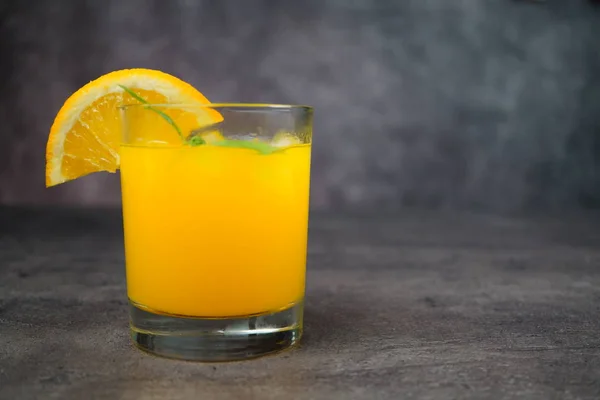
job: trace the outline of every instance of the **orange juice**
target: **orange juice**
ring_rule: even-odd
[[[301,301],[304,294],[309,192],[310,144],[302,144],[266,156],[251,149],[209,146],[149,147],[122,145],[120,149],[128,297],[137,305],[156,313],[198,317],[235,317],[283,310]]]

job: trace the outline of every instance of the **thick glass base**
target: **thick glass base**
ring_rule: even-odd
[[[194,361],[229,361],[249,359],[281,351],[299,342],[302,333],[303,304],[299,303],[287,309],[272,313],[230,318],[193,318],[155,313],[130,301],[130,321],[131,337],[138,348],[159,356]]]

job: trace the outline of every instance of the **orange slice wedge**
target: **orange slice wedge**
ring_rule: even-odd
[[[171,75],[159,71],[146,69],[128,69],[111,72],[85,85],[68,98],[58,113],[51,128],[46,151],[46,187],[53,186],[92,173],[102,171],[115,172],[119,167],[119,148],[121,141],[122,127],[120,106],[140,103],[122,87],[127,88],[151,104],[205,104],[210,103],[204,95],[185,82]],[[171,116],[183,132],[188,132],[195,128],[216,123],[222,120],[220,114],[208,109],[204,112],[195,112],[192,119],[187,111],[178,113],[176,108]],[[176,140],[180,140],[172,130],[168,133]]]

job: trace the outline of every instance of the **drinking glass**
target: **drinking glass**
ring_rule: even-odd
[[[283,350],[297,343],[302,334],[305,281],[313,108],[305,106],[262,104],[156,105],[140,104],[122,107],[123,137],[120,153],[127,289],[130,306],[130,327],[132,340],[140,349],[162,356],[187,360],[218,361],[246,359]]]

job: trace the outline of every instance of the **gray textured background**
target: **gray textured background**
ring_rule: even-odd
[[[597,207],[600,202],[600,8],[585,0],[548,0],[541,2],[502,0],[415,0],[197,1],[3,0],[0,6],[0,203],[65,203],[87,205],[119,205],[119,175],[99,174],[46,191],[43,186],[45,140],[55,112],[70,93],[88,81],[110,70],[129,67],[159,68],[189,81],[214,101],[245,101],[307,103],[316,106],[312,204],[315,208],[416,206],[482,209],[500,211],[547,207],[556,208]]]

